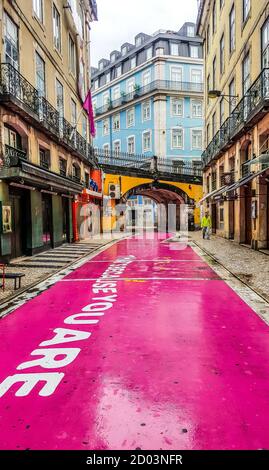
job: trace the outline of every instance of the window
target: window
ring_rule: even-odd
[[[86,141],[87,139],[87,124],[88,120],[85,115],[82,115],[82,136]]]
[[[115,132],[120,130],[120,114],[117,114],[113,116],[113,131]]]
[[[202,110],[203,106],[202,101],[198,100],[192,100],[191,103],[191,112],[192,118],[202,118],[203,108]]]
[[[122,54],[123,56],[127,54],[128,50],[127,51],[127,46],[124,46],[122,49]]]
[[[116,61],[116,55],[114,52],[111,56],[111,61],[112,63]]]
[[[192,46],[191,44],[190,49],[190,57],[193,58],[199,58],[199,46]]]
[[[107,85],[110,81],[110,72],[108,72],[107,74],[106,72],[105,79]]]
[[[118,86],[114,88],[113,89],[113,100],[118,100],[120,97],[120,87]]]
[[[96,90],[98,89],[98,79],[94,81],[93,84],[93,89]]]
[[[104,63],[102,62],[100,62],[99,67],[100,70],[102,71],[104,68]]]
[[[5,125],[4,127],[5,139],[5,145],[18,149],[22,149],[22,140],[20,135],[16,130]]]
[[[202,148],[202,130],[198,130],[192,129],[192,149],[199,150],[203,149]]]
[[[72,126],[74,126],[75,127],[77,123],[77,106],[75,101],[71,98],[71,122]]]
[[[229,39],[230,39],[229,43],[230,53],[232,53],[235,49],[235,8],[233,4],[229,17]]]
[[[171,55],[174,56],[178,56],[179,54],[179,48],[178,44],[174,43],[172,43],[171,46]]]
[[[152,58],[153,54],[153,48],[151,47],[147,49],[146,50],[146,60],[148,60]]]
[[[67,170],[67,161],[63,158],[59,158],[59,172],[61,176],[66,176]]]
[[[209,53],[210,47],[210,24],[209,22],[207,29],[207,53]]]
[[[96,98],[92,100],[92,102],[94,117],[96,115],[97,103],[97,99]]]
[[[143,75],[143,86],[147,86],[146,85],[150,84],[151,80],[151,70],[148,70],[144,72]]]
[[[127,94],[129,94],[133,92],[134,90],[135,83],[135,79],[133,78],[132,78],[128,80],[127,83]]]
[[[212,133],[213,137],[215,136],[216,132],[216,112],[215,112],[212,117]]]
[[[225,47],[224,38],[224,34],[223,32],[220,42],[220,73],[222,74],[224,73],[225,57]]]
[[[220,10],[223,8],[224,4],[224,0],[220,0]]]
[[[220,102],[220,125],[221,127],[224,122],[225,116],[224,100],[224,98],[222,98]]]
[[[209,103],[209,98],[210,84],[211,80],[210,73],[207,78],[207,103]]]
[[[72,177],[75,181],[80,182],[81,178],[81,170],[79,165],[77,164],[73,164],[72,167]]]
[[[171,67],[171,81],[183,82],[182,81],[182,68],[180,67]]]
[[[232,79],[232,80],[229,85],[229,95],[234,97],[236,93],[235,88],[235,79]],[[234,99],[230,99],[230,110],[229,108],[230,115],[233,110],[235,106],[235,101]]]
[[[131,69],[134,69],[136,66],[136,57],[132,57],[134,58],[131,58],[130,65],[131,63]]]
[[[214,91],[216,88],[216,57],[214,57],[213,64],[212,82],[212,87]]]
[[[90,184],[90,177],[89,173],[85,172],[85,184],[86,188],[89,188],[90,187],[89,182]]]
[[[69,68],[71,72],[75,77],[76,75],[76,51],[75,44],[71,36],[69,34]]]
[[[38,18],[41,23],[43,23],[43,0],[33,0],[33,9],[36,17]]]
[[[146,121],[151,119],[151,105],[150,101],[147,101],[142,103],[142,121]]]
[[[134,126],[135,124],[135,109],[133,108],[127,110],[127,126],[128,128]]]
[[[110,102],[110,99],[109,92],[105,92],[103,95],[103,106],[108,106]]]
[[[105,136],[109,134],[109,119],[104,119],[103,122],[103,136]]]
[[[136,38],[135,43],[136,47],[140,46],[142,43],[142,37],[140,36]]]
[[[216,31],[216,25],[217,21],[216,12],[216,0],[214,0],[213,4],[212,15],[212,25],[213,35]]]
[[[62,118],[64,117],[64,94],[63,85],[56,78],[56,104],[57,110],[61,119]]]
[[[104,156],[108,157],[109,155],[109,149],[110,151],[109,147],[109,144],[104,144],[103,147],[104,152]]]
[[[18,27],[6,13],[4,17],[5,21],[5,25],[4,32],[5,36],[4,38],[5,62],[10,64],[17,69],[19,68],[19,54]]]
[[[262,28],[262,64],[263,68],[267,68],[269,65],[269,18],[268,18]]]
[[[172,115],[175,116],[179,116],[183,117],[183,100],[181,99],[175,98],[171,98],[172,106]]]
[[[159,56],[164,55],[164,48],[157,48],[156,51],[156,55]]]
[[[250,86],[250,54],[248,53],[244,58],[242,64],[242,86],[243,94],[246,94]]]
[[[172,138],[171,147],[174,149],[178,148],[182,149],[183,147],[183,129],[179,128],[175,128],[177,129],[172,129]]]
[[[119,78],[120,77],[122,73],[122,68],[120,64],[117,68],[116,66],[116,78]]]
[[[250,11],[250,0],[242,0],[243,2],[243,22],[244,22],[248,19]]]
[[[131,136],[127,138],[127,149],[129,150],[127,150],[129,154],[134,154],[135,152],[135,137],[133,136]]]
[[[143,132],[142,142],[143,152],[151,151],[151,131],[147,131]]]
[[[36,85],[38,92],[39,96],[44,97],[45,97],[46,93],[45,80],[45,63],[44,61],[38,53],[36,51]]]
[[[50,155],[49,151],[42,148],[40,148],[39,151],[40,166],[45,169],[49,169],[50,167]]]
[[[202,69],[191,69],[191,82],[197,84],[201,85],[203,81],[203,73]]]
[[[189,25],[188,27],[187,25],[187,36],[191,37],[195,36],[195,30],[194,26]]]
[[[208,123],[206,128],[207,140],[207,146],[209,144],[210,140],[210,126]]]
[[[114,141],[113,144],[113,150],[116,157],[118,157],[120,152],[121,147],[121,143],[120,140],[116,140],[118,141]]]
[[[55,5],[53,3],[53,41],[54,45],[59,52],[61,52],[61,26],[60,15]]]

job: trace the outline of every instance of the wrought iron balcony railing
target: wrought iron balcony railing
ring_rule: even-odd
[[[61,117],[58,111],[43,97],[40,94],[19,72],[19,71],[10,64],[2,63],[0,71],[0,100],[8,103],[11,99],[15,101],[17,106],[22,109],[24,113],[28,113],[34,121],[36,125],[39,125],[57,140],[69,147],[80,156],[91,161],[91,155],[90,146],[87,142],[79,133],[65,118]]]
[[[130,93],[121,95],[121,98],[115,99],[117,100],[110,101],[105,105],[96,109],[95,111],[95,115],[98,116],[118,107],[138,98],[154,91],[169,91],[186,92],[203,93],[203,89],[204,87],[203,83],[199,83],[176,81],[160,80],[156,80],[143,87],[138,87]]]
[[[265,101],[269,101],[269,68],[264,68],[256,80],[234,109],[228,118],[222,125],[219,130],[203,153],[202,158],[203,167],[206,168],[228,145],[232,145],[233,141],[248,125],[262,107]]]
[[[6,167],[15,167],[19,164],[20,159],[27,160],[27,152],[23,150],[7,145],[5,145],[5,153],[3,162],[3,166]]]
[[[142,154],[132,154],[124,152],[110,151],[106,151],[102,149],[94,149],[95,156],[96,156],[101,167],[114,168],[125,170],[130,169],[140,170],[148,174],[159,173],[164,174],[202,177],[202,164],[199,165],[199,162],[191,163],[193,162],[181,162],[183,161],[167,158],[162,158],[154,156],[148,157]]]

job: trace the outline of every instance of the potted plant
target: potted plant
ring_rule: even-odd
[[[134,96],[135,98],[139,96],[139,92],[141,87],[139,86],[141,85],[135,84],[134,87]]]
[[[123,91],[121,91],[122,103],[122,104],[126,103],[126,93]]]

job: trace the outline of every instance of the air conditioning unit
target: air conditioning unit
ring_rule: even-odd
[[[120,194],[120,186],[121,185],[112,183],[110,184],[109,185],[109,197],[112,199],[120,199],[121,195]]]

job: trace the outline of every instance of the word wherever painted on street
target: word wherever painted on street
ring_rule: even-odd
[[[93,294],[97,294],[102,295],[92,298],[93,302],[84,307],[80,313],[74,314],[64,319],[65,325],[98,325],[100,317],[104,316],[104,312],[112,308],[117,299],[117,279],[120,278],[126,268],[135,258],[134,256],[118,257],[95,282],[92,288]],[[60,345],[89,339],[92,333],[88,331],[84,331],[68,328],[57,328],[53,330],[54,337],[39,344],[40,349],[36,349],[31,352],[31,356],[39,356],[39,358],[22,363],[16,369],[20,371],[38,366],[46,370],[50,369],[54,370],[63,368],[70,364],[76,359],[82,348],[67,348],[57,347]],[[0,384],[0,398],[15,384],[23,383],[14,395],[20,397],[27,396],[39,382],[45,382],[39,393],[40,396],[45,397],[52,395],[62,380],[65,374],[62,372],[47,372],[43,373],[21,373],[9,376]]]

